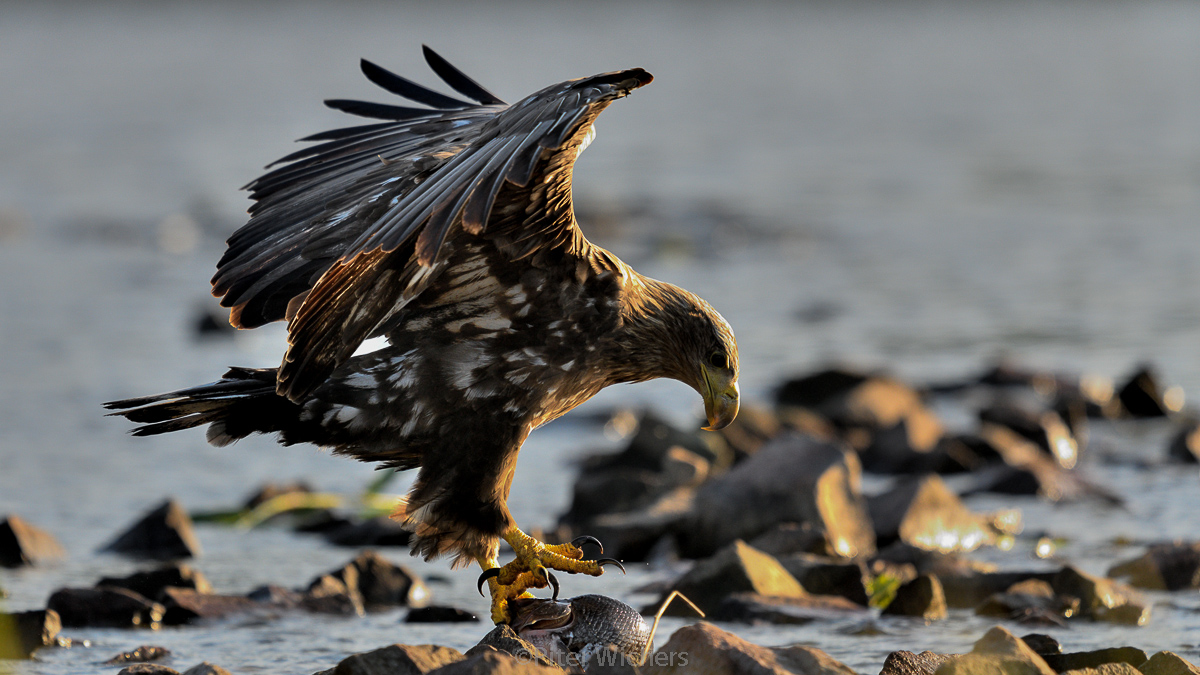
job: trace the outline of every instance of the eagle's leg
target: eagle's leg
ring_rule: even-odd
[[[557,596],[557,584],[549,571],[554,570],[573,574],[580,573],[596,576],[602,575],[604,564],[613,564],[624,569],[618,561],[608,558],[597,560],[583,560],[583,550],[571,543],[555,545],[548,545],[524,533],[513,525],[502,536],[515,552],[516,558],[501,568],[495,558],[478,561],[485,570],[484,577],[488,580],[492,598],[492,619],[496,624],[509,623],[508,600],[528,595],[528,589],[554,585]]]

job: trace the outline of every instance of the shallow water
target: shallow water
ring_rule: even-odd
[[[1193,396],[1200,392],[1200,235],[1200,6],[1186,2],[972,3],[768,3],[750,8],[682,5],[472,6],[468,12],[384,4],[7,4],[0,15],[0,383],[0,512],[17,512],[59,536],[71,555],[60,565],[0,574],[12,610],[41,607],[53,589],[135,569],[130,561],[92,553],[141,512],[171,494],[195,510],[232,505],[261,481],[305,478],[325,490],[354,493],[372,477],[368,466],[254,438],[225,449],[208,447],[199,431],[147,440],[125,436],[126,424],[101,417],[99,402],[209,381],[229,365],[274,365],[283,345],[280,331],[267,329],[225,340],[198,341],[190,332],[224,236],[236,226],[247,203],[236,189],[299,136],[346,122],[317,103],[325,97],[377,96],[354,68],[360,55],[428,83],[417,46],[425,41],[510,101],[556,80],[641,64],[656,75],[655,83],[604,113],[598,140],[581,159],[575,186],[587,230],[642,271],[697,291],[722,311],[738,331],[746,399],[763,401],[782,376],[835,360],[879,366],[918,382],[970,374],[1004,352],[1034,366],[1120,378],[1144,359]],[[96,662],[145,642],[169,647],[183,668],[205,658],[238,672],[313,672],[350,653],[399,641],[471,646],[485,630],[483,625],[409,627],[393,612],[353,620],[293,614],[151,633],[67,630],[95,647],[51,652],[17,672],[94,673]],[[1126,509],[986,497],[969,500],[979,511],[1015,505],[1025,513],[1026,530],[1068,537],[1060,556],[1094,573],[1141,550],[1110,543],[1197,536],[1198,471],[1156,468],[1165,448],[1162,427],[1126,425],[1100,431],[1085,472],[1129,500]],[[278,530],[246,532],[200,527],[205,554],[196,564],[221,592],[241,592],[263,583],[299,586],[353,554]],[[892,649],[963,651],[993,622],[959,614],[941,623],[880,620],[884,635],[854,636],[858,622],[732,629],[762,644],[807,642],[870,674]],[[610,443],[579,414],[536,432],[523,451],[510,506],[524,525],[550,525],[569,499],[572,459]],[[1050,631],[1072,649],[1130,643],[1200,659],[1200,601],[1195,594],[1160,595],[1148,629],[1082,625]],[[696,418],[700,401],[681,384],[650,383],[606,391],[583,412],[650,401],[681,424]],[[470,574],[416,561],[396,550],[388,555],[451,582],[432,586],[436,602],[484,610]],[[564,580],[566,595],[602,591],[638,604],[630,590],[668,571],[636,568],[627,576]],[[1010,554],[986,556],[1011,567],[1037,564],[1024,538]]]

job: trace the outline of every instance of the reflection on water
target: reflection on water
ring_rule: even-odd
[[[99,402],[213,380],[227,365],[273,365],[283,349],[281,331],[268,329],[226,340],[197,341],[191,333],[224,234],[237,225],[247,202],[236,189],[301,136],[346,122],[317,103],[322,98],[376,95],[354,67],[360,55],[429,83],[418,47],[426,41],[509,101],[557,80],[640,64],[655,74],[655,83],[607,111],[577,173],[577,192],[600,240],[649,275],[677,282],[711,300],[739,332],[746,397],[762,399],[783,374],[834,359],[877,365],[922,382],[973,371],[1002,351],[1039,366],[1119,377],[1147,358],[1187,393],[1200,392],[1200,237],[1200,6],[1186,3],[848,3],[704,7],[688,5],[477,5],[468,12],[379,4],[9,4],[0,23],[0,88],[0,316],[0,511],[15,511],[60,536],[71,557],[56,568],[2,573],[11,608],[39,607],[54,588],[132,569],[128,562],[91,553],[121,526],[169,493],[196,509],[234,503],[258,481],[304,477],[326,490],[354,492],[370,479],[369,467],[256,438],[222,450],[205,445],[202,432],[139,441],[124,435],[124,424],[100,417]],[[294,616],[147,634],[73,630],[98,644],[92,652],[54,652],[38,672],[92,672],[91,662],[148,641],[170,647],[185,667],[206,658],[239,672],[317,670],[350,652],[399,641],[470,645],[482,626],[399,626],[397,612],[350,620]],[[1028,529],[1070,538],[1059,553],[1095,573],[1126,552],[1113,538],[1195,537],[1196,474],[1091,465],[1083,468],[1130,500],[1128,510],[983,497],[970,502],[980,512],[1020,506]],[[243,533],[201,528],[206,557],[198,564],[220,590],[237,592],[265,582],[299,585],[350,555],[279,531]],[[884,634],[865,637],[856,625],[737,629],[764,645],[807,641],[864,672],[874,672],[892,648],[963,650],[992,622],[957,615],[932,626],[884,620]],[[522,456],[511,506],[523,524],[549,524],[569,499],[570,458],[605,440],[569,419],[535,434]],[[1181,648],[1200,627],[1195,609],[1174,603],[1156,606],[1151,632],[1088,626],[1057,636],[1073,649],[1132,642],[1146,649]],[[698,413],[694,394],[673,382],[607,390],[592,409],[651,399],[681,423]],[[483,610],[468,575],[414,561],[417,571],[453,579],[433,589],[439,601]],[[564,593],[627,593],[656,572],[636,569],[627,577],[564,581]],[[1113,443],[1119,455],[1158,460],[1164,439],[1124,432]]]

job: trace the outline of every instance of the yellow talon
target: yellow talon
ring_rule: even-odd
[[[530,536],[513,526],[502,535],[512,548],[516,556],[512,561],[501,567],[495,557],[477,560],[484,572],[480,579],[480,584],[487,579],[492,599],[492,620],[497,624],[510,622],[511,618],[507,605],[509,600],[529,596],[528,589],[553,586],[555,599],[558,593],[558,585],[550,570],[574,574],[579,573],[595,576],[602,575],[604,564],[613,564],[625,570],[615,559],[583,560],[584,554],[580,547],[572,543],[548,545]]]

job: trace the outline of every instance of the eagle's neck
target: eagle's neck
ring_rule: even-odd
[[[677,286],[642,276],[623,264],[624,282],[620,326],[609,341],[603,354],[610,384],[642,381],[664,377],[675,379],[695,387],[696,375],[686,361],[687,318],[696,312],[698,298]]]

